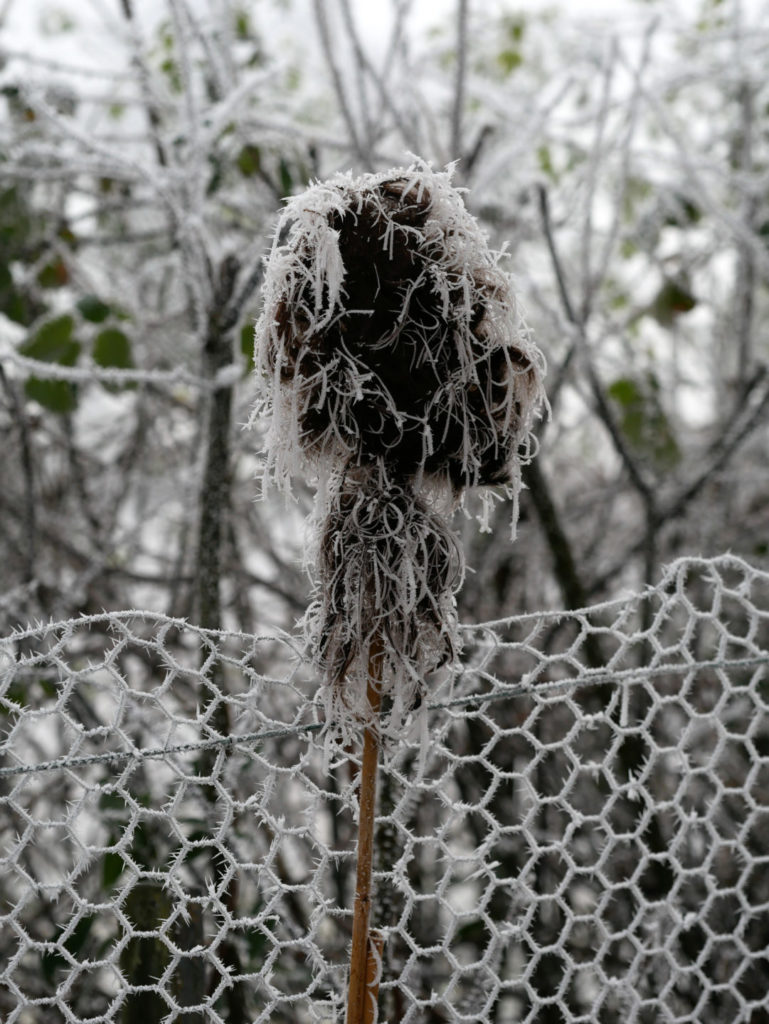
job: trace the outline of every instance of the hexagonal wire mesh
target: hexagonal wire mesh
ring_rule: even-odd
[[[417,719],[414,734],[386,752],[380,779],[374,924],[385,933],[379,1020],[408,1022],[749,1022],[769,1021],[769,676],[769,575],[735,558],[676,561],[652,591],[578,612],[537,614],[466,628],[463,673],[435,681],[434,699]],[[0,777],[0,1013],[12,1022],[342,1022],[354,872],[355,766],[350,752],[324,749],[312,696],[313,676],[289,637],[212,633],[156,615],[132,612],[91,617],[17,632],[0,642],[2,742]]]

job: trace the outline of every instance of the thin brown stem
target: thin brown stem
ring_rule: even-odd
[[[384,936],[382,932],[372,928],[369,934],[367,945],[367,965],[363,1012],[363,1024],[376,1024],[378,1015],[377,1011],[378,1005],[379,981],[381,974],[380,966],[382,962],[382,958],[384,942]]]
[[[382,642],[380,637],[375,637],[369,652],[369,670],[368,700],[371,722],[365,727],[360,777],[359,802],[359,820],[356,887],[354,909],[347,1016],[347,1024],[370,1024],[375,1018],[374,1010],[376,994],[370,983],[376,985],[377,970],[370,971],[371,962],[376,967],[377,957],[370,945],[381,938],[377,932],[373,937],[369,931],[372,896],[372,876],[376,791],[379,750],[379,733],[377,719],[381,704]],[[382,954],[379,945],[379,960]]]

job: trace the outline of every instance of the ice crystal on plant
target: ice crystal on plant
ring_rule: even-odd
[[[261,406],[269,421],[265,481],[290,491],[290,477],[299,471],[327,484],[319,488],[317,598],[306,621],[330,684],[338,694],[367,680],[367,648],[375,631],[384,634],[386,670],[382,688],[402,715],[427,672],[456,650],[453,595],[463,574],[459,549],[435,504],[436,495],[454,502],[468,487],[505,484],[518,493],[521,462],[530,456],[531,425],[542,401],[543,359],[520,316],[511,284],[447,172],[436,172],[420,161],[408,167],[360,176],[340,174],[291,199],[280,215],[264,282],[264,308],[256,329],[256,367],[265,388]],[[336,711],[359,710],[363,703],[347,694]]]

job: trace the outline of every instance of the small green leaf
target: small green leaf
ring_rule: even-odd
[[[165,74],[171,91],[178,94],[182,92],[183,86],[181,72],[177,61],[170,57],[161,62],[160,67],[161,71]]]
[[[653,373],[648,373],[639,380],[627,377],[618,378],[607,389],[608,395],[619,407],[619,425],[630,446],[643,458],[662,471],[672,468],[680,459],[680,451],[669,420],[661,404],[659,396],[659,382]]]
[[[685,284],[668,279],[663,284],[649,307],[649,313],[663,326],[667,327],[671,326],[677,317],[692,310],[698,302]]]
[[[74,319],[71,315],[64,315],[45,322],[38,329],[31,338],[22,344],[20,352],[27,357],[49,362],[54,362],[69,366],[74,365],[80,350],[80,344],[73,339]]]
[[[99,333],[94,340],[93,349],[93,359],[101,367],[108,368],[131,369],[134,365],[131,352],[131,342],[127,335],[117,328],[107,328]]]
[[[503,27],[509,39],[518,44],[522,41],[526,27],[526,22],[524,17],[519,15],[506,15],[502,20]]]
[[[641,401],[641,394],[636,382],[629,378],[619,378],[612,383],[608,389],[608,395],[623,406],[627,408]]]
[[[250,39],[253,34],[250,18],[248,12],[240,7],[235,13],[235,37],[241,41]]]
[[[37,275],[37,280],[41,287],[46,288],[55,288],[62,287],[70,282],[69,271],[65,262],[61,257],[57,256],[52,260],[44,265]]]
[[[12,712],[18,709],[19,711],[28,705],[30,696],[29,687],[25,686],[23,682],[14,682],[9,685],[2,696],[2,703],[0,703],[0,715],[6,716]]]
[[[24,197],[16,185],[0,191],[0,247],[8,251],[4,253],[4,263],[13,258],[29,259],[26,255],[34,241],[35,229],[35,222],[30,212]]]
[[[33,359],[65,366],[74,366],[80,353],[81,345],[72,336],[74,321],[72,316],[65,315],[46,322],[20,348],[21,354]],[[61,413],[71,412],[76,406],[77,402],[75,386],[68,381],[41,379],[32,376],[25,383],[25,392],[28,398],[35,401],[54,412]]]
[[[258,146],[251,144],[246,144],[241,150],[236,160],[236,165],[243,176],[247,177],[251,177],[259,173],[261,165],[261,154]]]
[[[92,323],[102,323],[110,315],[110,307],[103,302],[96,296],[88,293],[77,302],[77,307],[83,318]]]
[[[53,412],[62,414],[74,411],[77,405],[76,391],[72,383],[66,381],[41,379],[33,377],[25,381],[25,394],[28,399],[37,403]]]
[[[537,148],[536,154],[540,169],[544,173],[554,181],[558,179],[553,167],[550,149],[547,145],[542,145]]]
[[[95,362],[103,368],[122,369],[130,369],[134,367],[130,340],[124,332],[116,328],[108,328],[100,332],[94,340],[93,349],[93,357]],[[114,392],[133,389],[137,386],[131,381],[124,382],[103,382],[103,386],[109,391]]]
[[[521,65],[523,61],[522,55],[517,49],[507,48],[497,55],[497,62],[505,75],[509,75]]]

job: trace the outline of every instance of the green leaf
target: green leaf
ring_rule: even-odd
[[[629,378],[619,378],[612,383],[607,390],[610,397],[627,409],[628,408],[641,402],[641,396],[639,388],[635,381]]]
[[[20,351],[24,356],[47,362],[54,362],[67,366],[74,366],[80,351],[80,345],[72,336],[74,328],[74,318],[70,315],[63,315],[50,320],[41,325],[31,338],[22,344]]]
[[[671,326],[677,317],[692,310],[698,302],[685,284],[668,279],[663,284],[649,307],[649,313],[663,326],[667,327]]]
[[[659,396],[659,382],[652,372],[639,379],[627,377],[618,378],[607,389],[608,395],[619,408],[619,425],[631,448],[641,457],[661,471],[671,469],[680,459],[680,451],[669,420],[662,407]]]
[[[525,17],[520,15],[505,15],[502,20],[502,25],[509,39],[513,42],[517,44],[522,42],[526,26]]]
[[[250,39],[253,34],[250,18],[247,10],[241,8],[235,11],[235,35],[237,39],[242,41]]]
[[[536,154],[540,169],[544,173],[554,181],[558,179],[553,167],[550,149],[547,145],[542,145],[537,148]]]
[[[497,55],[497,62],[505,75],[509,75],[521,65],[523,61],[520,51],[510,48],[506,48]]]
[[[236,160],[236,165],[243,176],[247,177],[251,177],[259,173],[261,165],[261,154],[258,146],[251,144],[246,144],[241,150]]]
[[[92,323],[102,323],[110,315],[110,307],[103,302],[96,296],[88,293],[77,302],[77,307],[83,318]]]
[[[99,333],[94,340],[93,349],[93,357],[98,366],[107,368],[131,369],[134,365],[131,350],[131,342],[127,335],[122,331],[116,328],[107,328]]]
[[[33,359],[65,366],[74,366],[78,358],[81,348],[80,343],[73,338],[74,318],[68,314],[45,322],[20,348],[21,354]],[[28,398],[57,413],[72,412],[77,403],[76,389],[69,381],[41,379],[32,376],[25,383],[25,392]]]
[[[5,263],[29,247],[29,242],[34,230],[34,222],[27,205],[17,185],[0,191],[0,247],[9,249],[3,254]]]
[[[108,328],[101,331],[94,340],[93,347],[93,357],[95,362],[103,368],[130,369],[134,367],[130,340],[124,332],[116,328]],[[105,389],[112,392],[134,389],[136,385],[134,381],[125,382],[102,382]]]
[[[182,76],[178,62],[172,58],[168,57],[160,63],[160,69],[166,76],[171,91],[178,94],[182,92],[183,88]]]
[[[37,280],[41,287],[46,288],[59,288],[69,283],[70,277],[68,268],[64,260],[59,256],[55,256],[52,260],[44,265],[37,275]]]
[[[73,412],[77,405],[77,397],[74,385],[68,381],[54,380],[48,380],[32,377],[25,382],[25,394],[28,399],[37,403],[53,412],[61,414]]]

